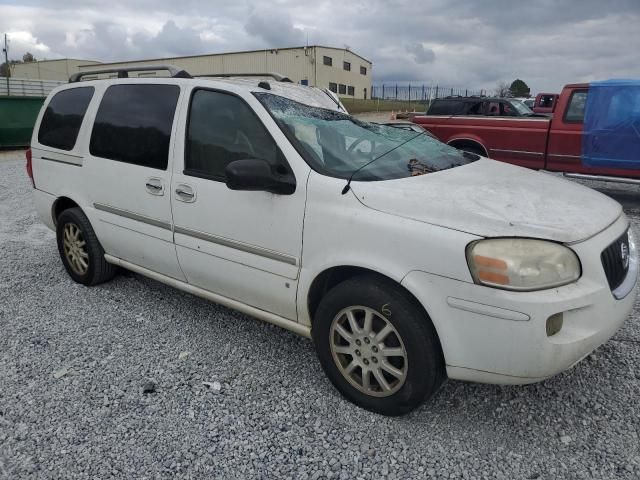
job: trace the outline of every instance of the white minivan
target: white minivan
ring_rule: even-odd
[[[458,151],[422,132],[363,122],[348,115],[339,100],[329,92],[292,83],[277,76],[195,77],[169,66],[170,77],[129,78],[136,69],[81,73],[49,95],[37,120],[27,160],[38,215],[56,234],[61,259],[72,280],[88,286],[109,280],[122,267],[312,338],[324,371],[338,390],[353,403],[388,416],[406,413],[436,392],[445,378],[503,384],[522,384],[540,381],[571,367],[614,334],[634,307],[637,270],[636,251],[629,222],[618,203],[590,189],[552,176]],[[82,81],[82,76],[116,74],[119,78]]]

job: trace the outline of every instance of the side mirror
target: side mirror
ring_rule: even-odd
[[[277,194],[289,195],[295,192],[296,185],[294,176],[283,166],[273,166],[264,160],[256,159],[248,159],[244,160],[237,160],[229,163],[226,168],[226,184],[229,189],[234,190],[257,191],[265,191]]]

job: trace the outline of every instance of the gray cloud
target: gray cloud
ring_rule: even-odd
[[[433,62],[435,58],[435,54],[433,50],[429,48],[425,48],[423,44],[419,43],[415,43],[406,47],[406,51],[411,54],[415,62],[419,64],[424,64]]]
[[[265,47],[276,47],[302,45],[305,43],[305,32],[300,28],[295,28],[290,17],[287,13],[263,7],[258,9],[253,10],[249,16],[245,26],[245,31],[250,35],[262,39],[265,43]]]
[[[640,77],[637,49],[640,44],[640,2],[636,0],[569,0],[565,1],[539,0],[522,3],[504,0],[423,0],[357,0],[353,1],[323,0],[315,3],[277,0],[267,5],[250,0],[227,2],[188,0],[114,0],[106,7],[102,0],[67,0],[63,3],[53,0],[1,0],[0,33],[6,31],[11,37],[11,56],[18,59],[28,50],[40,58],[71,57],[104,60],[147,58],[300,45],[307,42],[341,47],[345,45],[375,63],[372,70],[375,83],[436,83],[443,85],[493,89],[497,82],[522,78],[536,91],[545,90],[558,91],[564,83],[616,77]]]

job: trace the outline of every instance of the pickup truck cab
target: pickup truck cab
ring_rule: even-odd
[[[583,126],[585,118],[585,109],[591,85],[584,83],[566,85],[558,98],[553,116],[513,118],[506,116],[491,118],[470,115],[464,116],[441,115],[437,116],[415,116],[413,121],[427,129],[446,144],[493,159],[529,168],[561,172],[570,177],[633,183],[640,183],[640,168],[629,162],[624,166],[619,162],[602,162],[596,163],[584,161],[585,136]],[[621,93],[613,92],[598,109],[598,116],[605,119],[611,115],[611,123],[617,123],[618,117],[614,115]],[[589,148],[608,151],[614,141],[610,129],[604,128],[601,135],[591,135]],[[640,107],[640,95],[633,94],[630,103],[631,109]],[[627,117],[628,123],[634,124],[636,113],[630,112]],[[640,149],[640,136],[636,136],[636,157]]]
[[[536,113],[551,114],[556,107],[559,97],[559,95],[554,93],[540,93],[536,95],[535,101],[531,109]]]
[[[336,388],[356,405],[387,415],[405,414],[435,393],[445,378],[511,384],[538,382],[569,368],[614,334],[634,306],[638,262],[629,222],[618,203],[597,192],[571,182],[456,150],[419,131],[358,121],[347,114],[335,97],[320,89],[293,84],[274,74],[273,78],[192,77],[187,73],[168,66],[171,77],[128,78],[135,69],[117,69],[118,79],[80,81],[79,75],[51,92],[37,120],[26,162],[38,215],[56,233],[58,252],[70,279],[88,287],[110,280],[121,267],[312,338],[323,369]]]

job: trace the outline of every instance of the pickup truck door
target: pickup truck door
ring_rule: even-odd
[[[183,110],[171,189],[175,243],[179,262],[190,284],[292,320],[297,319],[296,292],[301,262],[302,238],[307,179],[310,171],[309,166],[297,164],[293,171],[285,158],[297,154],[273,120],[255,98],[218,90],[194,88]],[[294,194],[284,195],[260,191],[229,190],[225,182],[225,168],[232,160],[257,159],[265,160],[278,169],[288,169],[296,178],[296,188]]]
[[[582,146],[582,138],[584,114],[588,90],[584,88],[573,90],[565,101],[560,102],[551,122],[548,139],[546,169],[553,171],[580,172],[585,171],[581,160]]]

